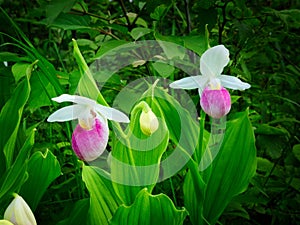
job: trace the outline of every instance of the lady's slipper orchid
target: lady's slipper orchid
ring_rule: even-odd
[[[34,216],[30,208],[23,198],[17,194],[14,194],[14,198],[13,200],[7,208],[4,214],[4,219],[10,221],[12,224],[17,225],[35,225],[37,224]]]
[[[241,81],[241,80],[235,77],[221,74],[224,68],[229,62],[229,51],[223,45],[219,45],[209,49],[203,53],[200,59],[200,71],[202,75],[193,76],[184,78],[174,82],[170,84],[170,87],[176,89],[193,89],[198,88],[199,94],[201,99],[200,102],[203,109],[206,113],[214,118],[219,118],[225,115],[229,112],[230,108],[230,96],[228,92],[225,88],[229,88],[235,90],[244,90],[250,88],[249,84]]]
[[[76,104],[64,107],[51,114],[47,120],[49,122],[60,122],[73,120],[78,119],[78,124],[75,129],[72,135],[72,147],[76,155],[81,159],[87,161],[92,161],[99,157],[104,151],[108,142],[109,130],[107,122],[107,119],[112,120],[119,122],[123,122],[128,123],[129,121],[128,117],[124,114],[116,109],[104,106],[99,104],[95,101],[85,97],[74,95],[63,94],[61,96],[51,99],[59,103],[64,102],[72,102]]]

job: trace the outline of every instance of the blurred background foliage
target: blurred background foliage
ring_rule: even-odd
[[[224,44],[230,51],[231,62],[223,73],[237,76],[252,85],[250,90],[238,93],[239,97],[233,105],[232,111],[239,111],[249,107],[251,114],[251,121],[255,129],[258,160],[257,173],[247,190],[232,201],[220,219],[220,224],[299,224],[300,218],[300,122],[299,118],[300,102],[300,51],[298,47],[300,39],[300,0],[182,0],[135,0],[131,2],[123,0],[68,0],[64,1],[56,0],[0,0],[2,10],[0,16],[0,62],[0,108],[2,108],[21,78],[20,72],[32,62],[29,55],[34,55],[44,62],[44,68],[58,79],[64,90],[58,90],[51,82],[43,80],[38,73],[47,73],[39,68],[31,77],[31,99],[25,108],[21,124],[27,128],[31,126],[39,127],[34,146],[35,151],[45,151],[49,148],[57,158],[61,166],[63,174],[48,189],[37,209],[37,219],[55,224],[69,214],[75,201],[86,197],[82,181],[77,178],[69,141],[70,129],[60,124],[47,124],[45,120],[52,109],[50,98],[57,93],[67,91],[73,94],[80,75],[72,54],[72,38],[77,39],[79,47],[88,63],[92,62],[95,57],[100,56],[110,49],[124,43],[139,40],[164,40],[179,44],[200,54],[205,50],[204,37],[206,24],[210,34],[210,45]],[[141,77],[156,75],[171,79],[177,79],[187,75],[180,71],[175,70],[169,73],[164,72],[164,68],[154,67],[146,64],[137,68],[129,67],[118,72],[118,76],[112,76],[102,89],[103,94],[110,104],[117,93],[131,80]],[[177,206],[182,206],[183,202],[181,190],[183,179],[180,174],[172,179],[172,184],[165,181],[156,187],[157,192],[163,191],[171,197]],[[197,105],[199,98],[197,92],[191,92]],[[13,26],[6,14],[18,25]],[[23,42],[27,47],[19,47]]]

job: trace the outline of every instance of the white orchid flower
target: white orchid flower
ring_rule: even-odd
[[[230,61],[229,57],[229,53],[228,49],[223,46],[225,45],[218,45],[209,49],[203,53],[200,59],[200,71],[202,75],[193,76],[184,78],[174,82],[170,84],[170,87],[176,89],[194,89],[198,88],[200,97],[205,87],[209,86],[213,89],[219,89],[223,87],[235,90],[244,90],[250,88],[249,84],[241,81],[241,80],[235,77],[221,74],[224,68]]]
[[[58,110],[49,116],[47,120],[49,122],[61,122],[73,120],[78,119],[79,124],[76,127],[72,135],[72,146],[74,151],[79,158],[86,161],[92,161],[99,157],[104,151],[107,145],[109,133],[109,127],[108,129],[107,119],[116,121],[117,122],[122,122],[129,123],[129,118],[125,114],[116,109],[105,106],[99,104],[95,101],[91,99],[85,97],[73,95],[64,94],[60,96],[51,99],[59,103],[66,102],[72,102],[76,104],[67,106]]]
[[[174,82],[170,84],[170,87],[176,89],[193,89],[197,88],[199,92],[200,98],[200,104],[203,110],[209,115],[214,118],[220,118],[226,115],[230,110],[231,106],[230,93],[224,88],[229,88],[235,90],[244,90],[251,87],[248,83],[243,82],[239,79],[235,77],[221,74],[224,68],[228,63],[230,61],[229,56],[229,51],[222,44],[217,46],[213,47],[204,52],[200,59],[200,71],[202,75],[193,76],[184,78]]]

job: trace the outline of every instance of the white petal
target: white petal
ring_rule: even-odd
[[[48,117],[47,121],[50,122],[60,122],[73,120],[78,118],[83,114],[84,114],[87,109],[87,108],[81,105],[71,105],[62,108],[56,111]]]
[[[226,75],[222,75],[218,77],[221,81],[221,84],[223,87],[235,90],[243,90],[247,89],[251,87],[250,84],[243,82],[239,79],[236,77]]]
[[[90,105],[92,108],[96,103],[97,105],[96,101],[93,100],[86,97],[75,95],[63,94],[58,97],[52,98],[52,100],[58,102],[58,103],[65,102],[71,102],[83,105]]]
[[[110,120],[113,120],[117,122],[121,122],[128,123],[130,122],[129,118],[125,114],[118,110],[113,108],[104,106],[99,104],[98,103],[95,107],[95,110],[100,114],[106,118]]]
[[[198,76],[194,76],[183,78],[174,82],[173,82],[169,85],[171,88],[178,89],[192,89],[199,88],[203,89],[205,86],[208,80],[208,78],[204,76],[196,75]]]
[[[200,59],[200,71],[202,75],[212,77],[219,75],[222,73],[224,67],[228,64],[229,60],[229,51],[223,45],[219,45],[209,49],[203,53]]]

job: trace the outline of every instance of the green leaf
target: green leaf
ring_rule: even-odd
[[[106,53],[112,50],[113,49],[126,44],[129,42],[122,40],[110,40],[108,41],[107,41],[101,44],[100,48],[97,52],[94,58],[96,59],[102,56]]]
[[[91,29],[91,26],[89,25],[90,21],[90,17],[88,16],[76,15],[61,13],[50,25],[51,27],[55,27],[60,28],[64,30],[76,30]]]
[[[217,156],[209,168],[204,171],[202,175],[206,184],[206,188],[204,194],[204,198],[203,202],[198,202],[197,203],[193,184],[195,181],[188,175],[184,184],[184,191],[185,205],[189,212],[191,220],[194,224],[206,224],[206,222],[210,224],[215,224],[222,213],[232,198],[245,190],[249,183],[251,177],[255,174],[256,168],[256,153],[254,136],[252,127],[248,117],[248,111],[240,113],[233,119],[227,122],[227,128],[221,148]]]
[[[159,74],[161,76],[165,78],[167,78],[174,73],[175,69],[173,66],[168,64],[164,62],[157,61],[152,64],[152,65],[154,68]]]
[[[300,144],[297,144],[293,146],[293,151],[292,149],[294,156],[295,154],[295,156],[300,162]]]
[[[4,174],[0,174],[1,178],[0,182],[1,186],[0,191],[0,203],[3,196],[4,198],[6,194],[10,194],[14,192],[18,192],[18,190],[25,181],[27,177],[27,161],[29,157],[30,150],[31,150],[34,143],[34,130],[32,130],[28,136],[21,149],[20,150],[14,163]]]
[[[2,109],[0,115],[0,128],[6,131],[2,133],[0,141],[0,152],[2,149],[6,159],[6,165],[8,169],[11,166],[13,159],[16,140],[19,127],[24,107],[29,97],[30,91],[30,85],[29,81],[33,67],[37,62],[37,61],[27,66],[25,79],[22,80],[15,89],[11,97],[6,103]]]
[[[28,163],[28,174],[29,176],[27,180],[23,185],[20,192],[33,211],[35,210],[38,204],[48,187],[61,173],[60,166],[58,161],[51,151],[47,150],[44,154],[41,152],[35,152],[31,157]],[[35,191],[32,191],[32,187],[34,187]]]
[[[150,14],[150,17],[155,20],[160,20],[160,17],[161,19],[164,15],[167,8],[168,7],[164,5],[160,5],[156,7],[153,13]]]
[[[46,10],[46,14],[47,22],[49,25],[54,20],[63,12],[67,12],[72,8],[76,1],[77,0],[68,0],[64,1],[56,0],[52,0],[48,5]]]
[[[121,203],[119,199],[115,193],[110,180],[106,180],[105,176],[107,176],[104,171],[97,167],[87,166],[83,165],[82,174],[82,178],[85,183],[88,190],[90,194],[90,207],[88,216],[88,220],[90,225],[108,225],[110,220],[117,209]]]
[[[141,225],[139,224],[148,225],[158,224],[175,225],[182,225],[187,213],[185,209],[177,210],[169,197],[163,194],[155,195],[151,195],[146,188],[140,191],[137,196],[134,202],[131,206],[127,206],[123,205],[119,207],[112,219],[111,222],[112,225]]]
[[[49,106],[53,104],[51,100],[52,97],[56,96],[56,92],[54,87],[50,82],[46,76],[40,71],[36,71],[32,76],[31,81],[30,79],[31,88],[31,92],[30,97],[28,101],[29,108],[33,111],[34,110],[44,106]]]
[[[147,34],[149,34],[152,30],[148,28],[137,27],[133,29],[132,30],[130,33],[131,37],[135,40],[137,40],[141,37],[142,37]]]
[[[79,80],[78,87],[78,91],[81,96],[83,96],[96,100],[98,100],[99,103],[103,105],[108,105],[107,103],[100,92],[94,79],[85,60],[82,55],[79,49],[77,42],[73,39],[74,50],[73,53],[77,63],[78,64],[81,75],[81,79]]]
[[[155,99],[148,99],[148,104],[144,101],[139,102],[134,108],[131,113],[131,121],[128,128],[125,132],[127,136],[114,140],[111,161],[111,177],[114,182],[113,185],[116,192],[123,202],[128,205],[132,204],[138,192],[144,187],[148,187],[151,192],[159,177],[160,165],[160,160],[162,155],[166,149],[169,139],[169,134],[160,108]],[[148,136],[143,133],[140,128],[140,122],[139,120],[142,110],[149,106],[159,120],[159,127],[152,135]]]
[[[16,63],[12,66],[12,72],[14,76],[16,82],[18,82],[22,77],[26,76],[26,71],[27,69],[30,65],[30,63],[20,62]]]

